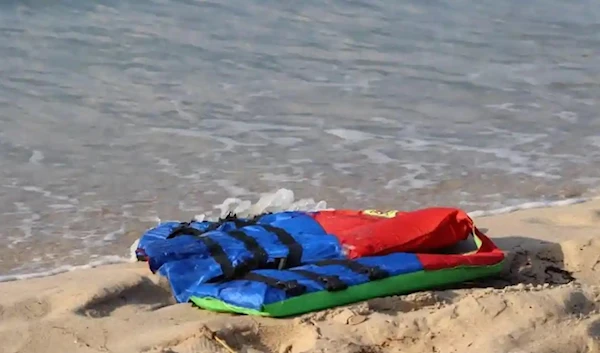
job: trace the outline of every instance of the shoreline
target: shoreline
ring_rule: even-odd
[[[117,264],[133,263],[137,261],[135,258],[134,250],[137,240],[130,245],[128,258],[117,255],[106,255],[84,264],[74,265],[65,265],[47,270],[29,273],[20,273],[5,275],[0,275],[0,283],[47,277],[63,273],[88,269]],[[600,194],[594,196],[569,198],[560,200],[546,201],[532,201],[517,205],[487,210],[476,210],[467,212],[477,223],[477,219],[534,209],[541,209],[561,207],[594,201],[600,199]]]
[[[467,353],[474,352],[499,353],[600,352],[600,198],[594,197],[581,201],[560,200],[562,204],[551,207],[532,207],[499,214],[473,216],[475,222],[507,255],[505,269],[499,278],[482,280],[449,288],[375,299],[287,319],[275,319],[214,313],[195,308],[188,304],[176,304],[159,277],[151,274],[146,263],[125,263],[105,265],[41,277],[0,283],[0,345],[5,353],[70,352],[74,353],[105,352],[189,353],[194,352],[232,352],[204,333],[207,327],[236,352],[285,352],[290,353],[313,352],[409,352]]]

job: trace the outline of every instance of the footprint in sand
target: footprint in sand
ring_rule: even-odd
[[[166,289],[145,277],[140,277],[139,281],[134,282],[115,291],[108,291],[99,296],[90,298],[90,300],[75,311],[77,314],[97,318],[106,317],[112,315],[121,310],[140,310],[153,311],[169,305],[175,304],[172,294]]]

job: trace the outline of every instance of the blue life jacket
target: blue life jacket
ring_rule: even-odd
[[[169,279],[174,295],[179,302],[186,302],[193,293],[192,288],[204,283],[228,280],[242,276],[255,269],[282,269],[326,259],[345,259],[342,246],[336,236],[326,233],[320,225],[306,212],[291,211],[262,215],[249,219],[233,218],[229,217],[217,222],[172,222],[164,223],[148,231],[141,237],[138,247],[138,255],[147,257],[150,269],[154,272],[158,272]]]

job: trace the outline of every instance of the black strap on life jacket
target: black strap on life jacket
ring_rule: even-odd
[[[281,262],[278,267],[279,269],[296,267],[302,264],[301,260],[303,252],[302,245],[297,242],[292,235],[283,229],[269,225],[263,224],[256,224],[256,226],[259,226],[272,233],[276,235],[280,242],[285,245],[288,249],[288,253],[287,258],[280,260],[284,262]]]
[[[290,281],[280,280],[272,277],[266,276],[253,272],[249,272],[239,279],[248,280],[265,283],[269,286],[280,289],[284,291],[288,297],[298,296],[304,294],[306,291],[306,287],[295,280],[288,280]]]
[[[205,230],[199,230],[191,227],[191,222],[181,222],[179,226],[173,229],[166,239],[170,239],[180,235],[188,235],[199,236],[204,233],[216,230],[222,225],[227,222],[233,222],[237,229],[248,225],[252,225],[256,224],[261,217],[270,213],[259,214],[247,219],[240,219],[235,215],[230,213],[224,217],[219,219],[215,222],[211,223]]]
[[[265,249],[256,241],[256,239],[250,236],[241,230],[232,230],[227,232],[228,235],[244,243],[246,248],[253,256],[253,264],[248,263],[249,267],[247,271],[266,266],[269,258],[267,253]]]
[[[376,266],[369,266],[361,264],[355,261],[344,259],[329,259],[316,262],[313,264],[317,266],[338,265],[346,267],[356,273],[367,275],[370,281],[379,280],[390,276],[387,271],[383,270]],[[313,272],[313,271],[298,269],[291,269],[290,272],[297,273],[309,279],[317,282],[324,286],[327,291],[340,291],[348,288],[348,285],[339,278],[339,276],[333,275],[325,275]]]
[[[204,244],[212,258],[220,265],[223,275],[220,279],[230,279],[247,272],[265,266],[268,260],[268,255],[263,247],[262,248],[254,238],[239,230],[234,230],[224,233],[244,243],[245,247],[252,253],[253,257],[245,262],[241,262],[238,266],[234,266],[221,246],[214,240],[208,236],[204,236],[205,232],[192,227],[184,222],[168,236],[172,238],[181,235],[190,235],[198,237]]]
[[[192,227],[190,222],[182,222],[178,225],[180,226],[175,227],[167,237],[166,239],[171,239],[178,236],[182,235],[186,235],[199,236],[206,232],[207,231],[202,231]]]
[[[204,244],[208,250],[212,258],[219,264],[225,279],[233,278],[236,273],[236,270],[232,263],[223,249],[218,243],[209,237],[203,236],[199,238]]]
[[[242,220],[229,216],[212,224],[206,229],[202,231],[192,227],[190,222],[181,222],[179,226],[173,229],[167,237],[168,240],[181,235],[190,235],[200,237],[205,233],[215,230],[225,222],[231,221],[240,229],[236,229],[225,232],[227,234],[243,242],[251,253],[252,252],[257,264],[266,264],[268,257],[264,248],[260,247],[254,238],[248,235],[243,231],[242,227],[252,225],[261,227],[267,231],[276,235],[280,242],[288,248],[288,254],[286,258],[280,259],[276,266],[280,269],[300,266],[303,252],[302,246],[294,238],[290,233],[281,228],[265,224],[261,224],[257,223],[260,217],[256,216],[250,219]],[[267,259],[263,258],[267,255]]]
[[[316,262],[315,265],[319,266],[336,265],[340,265],[346,267],[352,271],[360,274],[367,275],[370,281],[373,281],[383,279],[389,277],[389,273],[386,271],[376,266],[369,266],[358,263],[358,262],[346,259],[329,259]]]
[[[367,275],[371,281],[382,279],[389,276],[388,272],[376,266],[367,266],[351,260],[341,259],[329,259],[315,262],[316,266],[338,265],[344,266],[356,273]],[[286,295],[291,296],[301,295],[306,292],[306,287],[298,283],[296,280],[284,281],[258,274],[254,272],[249,272],[241,278],[243,279],[261,282],[273,287],[281,289],[286,291]],[[300,269],[290,269],[289,271],[300,275],[308,279],[316,282],[320,284],[328,291],[333,292],[347,289],[348,285],[337,276],[333,275],[324,275],[312,271]]]
[[[292,269],[288,271],[290,271],[301,275],[322,285],[326,290],[331,292],[343,290],[348,288],[348,285],[344,282],[337,276],[333,275],[325,275],[316,273],[308,270],[296,269]]]
[[[204,230],[199,230],[192,227],[190,222],[181,222],[177,227],[173,229],[166,239],[171,239],[178,236],[185,235],[200,236],[205,233],[216,230],[221,224],[214,223],[210,225]],[[237,228],[240,228],[244,226],[254,224],[248,221],[237,220],[233,223],[235,223]]]

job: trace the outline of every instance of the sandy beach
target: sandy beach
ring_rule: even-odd
[[[145,263],[118,264],[64,273],[48,277],[0,283],[0,353],[86,353],[97,352],[128,353],[257,352],[296,353],[305,352],[420,353],[425,352],[456,353],[551,353],[600,352],[600,200],[594,200],[566,206],[526,210],[486,217],[475,217],[476,225],[487,233],[497,245],[507,252],[506,267],[501,277],[469,283],[443,290],[420,292],[402,296],[382,298],[287,319],[272,319],[212,313],[195,308],[188,304],[175,304],[163,281],[150,273]]]

